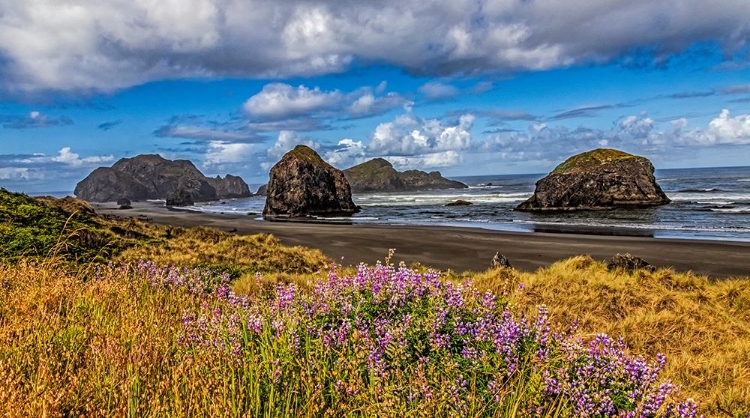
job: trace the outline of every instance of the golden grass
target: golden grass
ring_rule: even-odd
[[[531,313],[541,303],[549,308],[551,321],[561,329],[569,327],[573,321],[579,320],[579,333],[592,336],[600,332],[622,337],[633,353],[654,355],[660,352],[667,355],[668,362],[663,375],[683,387],[685,392],[703,404],[710,416],[739,416],[750,411],[750,277],[713,281],[701,276],[664,269],[651,273],[644,270],[629,273],[621,271],[609,272],[605,265],[586,256],[577,256],[531,273],[502,268],[472,275],[480,288],[506,294],[514,306]]]
[[[124,262],[142,259],[151,261],[159,265],[198,266],[205,266],[232,272],[237,276],[242,275],[254,276],[256,272],[267,273],[310,273],[327,268],[330,262],[319,250],[298,246],[290,247],[284,246],[275,236],[268,234],[261,234],[246,236],[240,236],[209,228],[198,227],[190,229],[167,228],[169,238],[156,243],[134,246],[122,252],[117,259]]]
[[[209,390],[190,383],[199,368],[182,363],[176,352],[176,341],[183,307],[191,296],[153,291],[105,272],[94,281],[96,265],[82,266],[74,270],[50,260],[37,265],[23,260],[13,266],[0,266],[0,383],[0,416],[139,416],[139,411],[159,411],[167,401],[172,411],[187,398]],[[591,336],[600,333],[622,336],[634,354],[666,353],[668,360],[664,375],[683,387],[685,393],[700,401],[706,416],[740,416],[750,410],[750,277],[713,281],[704,277],[663,269],[652,272],[608,272],[604,264],[580,255],[530,274],[503,268],[478,273],[446,274],[447,280],[473,279],[480,290],[489,290],[507,297],[516,308],[532,313],[540,303],[549,307],[551,321],[563,329],[578,319],[580,334]],[[232,288],[238,293],[253,294],[273,287],[277,283],[296,282],[304,292],[327,271],[330,262],[319,251],[298,247],[286,247],[270,235],[238,236],[204,228],[188,229],[172,228],[166,238],[166,229],[136,222],[129,228],[157,238],[125,250],[117,259],[126,262],[143,258],[159,264],[204,265],[233,269],[237,274]],[[94,406],[106,405],[106,410],[92,410]],[[263,278],[257,280],[255,272],[263,272]]]

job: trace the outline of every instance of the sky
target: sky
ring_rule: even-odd
[[[372,0],[368,1],[318,0],[0,0],[0,187],[25,193],[68,192],[93,169],[141,154],[158,154],[170,159],[189,159],[207,176],[238,174],[253,186],[266,183],[271,166],[298,143],[310,146],[335,167],[344,169],[376,157],[386,158],[398,169],[437,170],[449,177],[492,174],[546,173],[573,154],[601,147],[616,148],[649,158],[657,168],[750,166],[750,1],[746,0]]]

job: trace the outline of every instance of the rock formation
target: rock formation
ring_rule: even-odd
[[[194,200],[190,191],[184,188],[180,188],[169,195],[166,199],[166,206],[176,206],[180,207],[189,206],[194,206]]]
[[[603,210],[619,207],[636,207],[662,205],[671,202],[657,183],[653,174],[654,168],[648,159],[612,149],[597,149],[571,157],[558,166],[548,175],[537,182],[534,194],[515,209],[523,211]]]
[[[632,255],[628,253],[623,254],[619,253],[607,262],[607,270],[612,271],[618,269],[630,272],[640,269],[644,269],[648,271],[655,271],[655,267],[643,259]]]
[[[264,184],[259,187],[256,193],[257,196],[266,196],[267,194],[267,184]]]
[[[457,200],[452,202],[447,203],[445,206],[449,207],[458,206],[468,206],[473,204],[472,202],[460,199]]]
[[[512,267],[508,259],[505,255],[501,254],[497,251],[491,262],[491,268],[496,268],[501,267],[508,268],[512,268]]]
[[[383,158],[376,158],[343,171],[351,186],[352,191],[356,193],[369,192],[387,192],[410,191],[434,189],[467,188],[468,186],[460,182],[444,178],[437,170],[429,173],[417,170],[410,170],[403,172],[399,172],[393,168],[392,164]]]
[[[131,158],[125,158],[118,161],[110,168],[102,167],[96,169],[77,185],[74,192],[77,197],[89,201],[100,202],[117,201],[124,198],[133,201],[152,199],[165,199],[182,189],[189,193],[193,201],[205,201],[226,198],[251,196],[248,186],[240,177],[228,175],[223,179],[221,177],[211,178],[205,177],[189,160],[167,160],[158,155],[141,155]]]
[[[299,145],[283,156],[281,160],[271,169],[267,189],[266,204],[263,213],[264,218],[272,220],[277,217],[301,217],[309,215],[348,215],[358,212],[358,208],[352,201],[350,186],[342,172],[328,164],[312,149],[303,145]]]

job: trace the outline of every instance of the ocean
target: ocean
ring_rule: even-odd
[[[330,222],[350,222],[356,224],[425,225],[475,227],[496,230],[523,232],[559,232],[619,235],[652,236],[658,238],[707,239],[750,242],[750,167],[726,167],[722,168],[678,169],[656,170],[657,181],[673,202],[668,205],[650,208],[554,213],[531,213],[514,211],[514,207],[533,194],[535,184],[544,174],[522,175],[489,175],[452,178],[469,185],[469,189],[438,190],[398,193],[370,193],[353,195],[354,202],[363,208],[361,212],[349,218],[320,218]],[[203,203],[184,209],[199,212],[233,214],[249,214],[259,219],[265,202],[263,196]],[[444,206],[458,199],[473,202],[470,206]]]

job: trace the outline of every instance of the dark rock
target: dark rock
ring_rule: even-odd
[[[459,199],[458,200],[446,204],[445,206],[450,206],[448,207],[455,206],[466,206],[474,204],[471,202]]]
[[[267,184],[265,184],[261,186],[257,189],[256,195],[261,196],[266,196],[267,194]]]
[[[179,207],[186,206],[193,206],[194,204],[193,196],[189,190],[182,188],[174,192],[169,195],[166,200],[166,206],[175,206]]]
[[[78,198],[96,202],[109,202],[123,198],[133,201],[153,199],[164,199],[182,189],[189,193],[193,201],[205,201],[233,197],[246,197],[251,195],[248,185],[239,177],[228,175],[224,179],[220,177],[212,178],[205,177],[189,160],[167,160],[158,155],[140,155],[133,158],[125,158],[118,161],[111,167],[99,167],[77,185],[74,192]]]
[[[410,170],[403,172],[399,172],[394,169],[391,163],[381,158],[376,158],[343,171],[351,186],[351,190],[355,193],[370,192],[386,192],[409,191],[436,189],[467,188],[468,186],[460,182],[446,179],[437,171],[429,173],[417,170]]]
[[[130,200],[126,198],[121,198],[117,200],[117,204],[119,205],[119,209],[121,210],[132,209],[132,206]]]
[[[633,271],[639,269],[644,269],[650,271],[654,271],[655,267],[651,265],[643,259],[632,255],[628,253],[622,254],[618,252],[607,264],[607,269],[610,271],[621,269],[625,271]]]
[[[534,195],[520,205],[515,209],[525,211],[601,210],[619,207],[637,207],[663,205],[671,202],[657,183],[653,174],[654,168],[648,159],[612,149],[596,149],[570,158],[556,168],[548,175],[537,182]]]
[[[281,160],[271,169],[267,189],[266,204],[263,213],[264,218],[271,219],[278,216],[287,217],[301,217],[309,215],[349,215],[359,211],[352,201],[349,184],[341,171],[329,165],[312,149],[303,145],[299,145],[283,156]]]
[[[493,258],[491,262],[491,268],[503,267],[506,268],[512,268],[512,267],[507,257],[497,252]]]

